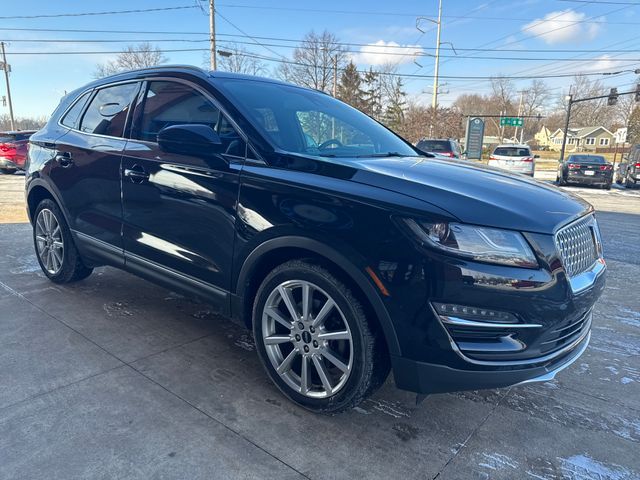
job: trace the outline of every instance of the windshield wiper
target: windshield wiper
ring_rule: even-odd
[[[358,158],[373,157],[402,157],[411,156],[409,155],[405,155],[398,152],[386,152],[382,153],[375,153],[363,155],[359,155],[357,156]]]

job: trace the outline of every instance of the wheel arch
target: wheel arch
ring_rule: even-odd
[[[43,199],[48,198],[53,200],[61,210],[67,225],[70,225],[68,213],[63,203],[61,202],[59,194],[50,185],[40,178],[36,178],[29,182],[27,193],[26,195],[27,211],[30,221],[33,222],[33,216],[38,205]]]
[[[357,291],[353,292],[369,307],[385,337],[388,350],[391,355],[400,355],[400,348],[396,333],[389,314],[373,283],[366,276],[363,269],[359,268],[343,254],[334,248],[318,240],[300,236],[285,236],[267,240],[255,248],[245,259],[238,273],[236,281],[232,288],[235,293],[235,301],[232,305],[232,313],[243,321],[247,327],[251,329],[251,319],[252,301],[259,285],[267,274],[276,266],[289,260],[299,258],[310,258],[318,261],[333,272],[338,274],[349,286]]]

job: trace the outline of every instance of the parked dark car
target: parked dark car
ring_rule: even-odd
[[[634,145],[627,156],[619,163],[615,173],[615,181],[619,184],[624,184],[626,188],[635,188],[640,181],[640,145]]]
[[[419,150],[426,153],[432,153],[453,158],[461,158],[461,150],[457,141],[452,139],[422,139],[415,145]]]
[[[558,166],[557,177],[557,183],[560,185],[574,184],[591,185],[599,185],[610,190],[613,180],[613,167],[611,163],[607,162],[603,156],[587,154],[571,154],[564,162],[560,162]]]
[[[7,174],[13,173],[19,170],[24,170],[24,167],[27,155],[28,142],[30,137],[35,131],[11,131],[7,132],[0,132],[0,172]]]
[[[46,126],[31,138],[25,191],[37,257],[45,275],[58,284],[84,279],[99,265],[115,266],[174,289],[203,297],[223,313],[240,319],[252,330],[260,359],[273,382],[291,400],[313,411],[335,412],[355,406],[383,384],[392,367],[396,386],[422,394],[497,387],[550,379],[580,356],[589,342],[593,307],[604,287],[606,269],[593,207],[556,188],[485,166],[426,156],[374,120],[329,95],[271,80],[186,67],[158,67],[102,78],[65,96]]]

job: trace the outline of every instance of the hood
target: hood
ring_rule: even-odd
[[[589,203],[551,185],[547,185],[520,175],[514,174],[480,164],[464,161],[409,157],[358,159],[355,166],[359,171],[352,177],[353,181],[401,193],[429,203],[445,210],[464,223],[539,233],[553,233],[558,226],[582,215],[593,209]]]

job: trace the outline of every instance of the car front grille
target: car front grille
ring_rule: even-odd
[[[566,272],[570,278],[585,272],[590,269],[599,257],[599,234],[597,225],[593,215],[588,215],[564,227],[556,233],[555,238],[556,245]]]

